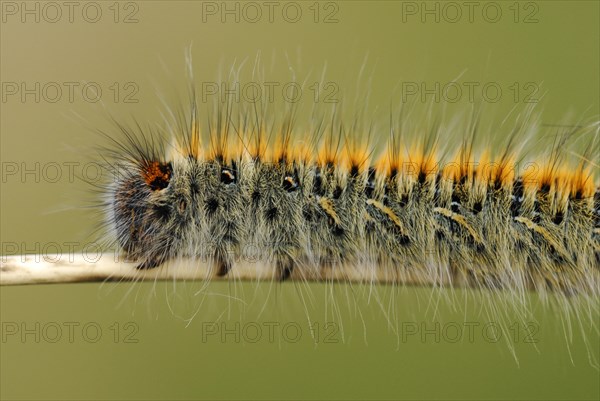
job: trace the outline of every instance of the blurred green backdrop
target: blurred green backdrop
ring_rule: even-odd
[[[469,84],[489,116],[498,121],[530,100],[538,101],[544,124],[572,123],[598,118],[600,101],[599,66],[599,3],[595,1],[400,2],[396,1],[195,2],[191,1],[1,2],[0,63],[2,97],[0,118],[2,177],[0,232],[4,255],[17,249],[24,253],[52,251],[52,246],[81,248],[95,226],[94,216],[80,207],[89,197],[89,187],[70,177],[70,165],[78,175],[94,156],[89,150],[97,139],[86,127],[107,127],[107,113],[119,119],[161,122],[162,96],[169,101],[187,92],[184,53],[191,44],[195,82],[212,82],[245,60],[247,74],[260,53],[267,81],[289,83],[293,68],[299,80],[334,83],[335,98],[351,101],[369,91],[369,108],[386,122],[390,101],[407,95],[414,102],[432,101],[431,90],[457,79],[463,93],[437,91],[440,109],[469,104]],[[568,319],[532,299],[533,311],[527,316],[485,313],[504,300],[479,294],[441,293],[426,289],[352,286],[241,284],[213,283],[202,291],[200,283],[97,284],[0,288],[2,338],[0,395],[4,399],[576,399],[600,398],[599,372],[589,360],[600,360],[597,329],[589,328],[598,313],[581,308]],[[499,341],[486,330],[499,321],[503,326]],[[302,93],[310,105],[314,91]],[[470,339],[465,328],[474,327],[474,337]]]

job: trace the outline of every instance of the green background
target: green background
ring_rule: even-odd
[[[542,306],[532,295],[530,313],[519,317],[511,306],[514,300],[471,292],[442,292],[428,289],[314,284],[214,283],[203,289],[201,283],[107,284],[1,287],[0,304],[3,328],[0,393],[3,399],[581,399],[600,398],[599,372],[589,360],[600,360],[597,330],[589,326],[599,315],[582,305],[567,318],[559,305]],[[183,99],[187,90],[184,55],[191,44],[195,82],[211,82],[246,60],[243,74],[249,74],[259,52],[267,81],[290,82],[291,66],[299,80],[334,82],[349,111],[356,97],[361,105],[369,92],[369,114],[386,124],[391,100],[397,101],[403,82],[447,83],[459,77],[461,82],[496,83],[504,92],[497,102],[482,102],[487,118],[500,121],[514,108],[525,108],[523,92],[515,99],[510,85],[535,83],[542,123],[552,125],[599,118],[599,4],[595,1],[494,2],[503,14],[496,23],[486,21],[479,2],[470,22],[464,5],[458,22],[444,2],[416,2],[417,7],[440,8],[440,19],[402,14],[408,4],[398,1],[342,1],[316,4],[320,15],[315,23],[315,2],[296,2],[303,15],[296,24],[285,20],[280,3],[271,23],[265,13],[257,22],[244,21],[255,16],[240,3],[240,20],[204,15],[201,1],[145,1],[116,3],[98,2],[103,14],[97,23],[86,22],[81,11],[87,3],[78,3],[71,23],[65,8],[57,23],[48,21],[56,15],[41,2],[27,2],[27,7],[40,7],[40,21],[6,12],[7,2],[2,2],[0,63],[3,86],[0,121],[2,161],[28,167],[60,163],[63,175],[55,184],[31,175],[2,177],[0,234],[2,243],[18,243],[24,253],[56,243],[79,242],[78,249],[86,243],[99,217],[81,207],[90,199],[89,186],[67,178],[64,162],[85,163],[96,159],[92,151],[98,139],[88,127],[110,128],[106,116],[160,123],[163,100]],[[65,92],[56,102],[6,94],[6,83],[35,83],[96,82],[103,89],[102,102],[87,102],[76,89],[72,103]],[[39,322],[41,338],[6,334],[13,325],[34,328]],[[506,328],[499,342],[490,341],[481,328],[492,323]],[[464,332],[455,343],[451,330],[466,323],[476,326],[473,341]],[[135,83],[137,104],[124,102],[124,84]],[[102,328],[97,343],[83,337],[84,325]],[[469,105],[464,96],[458,104],[441,100],[435,107],[451,110]],[[62,327],[62,338],[54,344],[50,340],[57,325]],[[528,324],[536,330],[531,344],[523,331]],[[68,338],[68,323],[77,324],[72,343]],[[402,336],[407,327],[419,327],[419,334]],[[264,330],[257,342],[250,341],[257,326]],[[337,22],[324,23],[325,16],[334,10]],[[117,81],[121,91],[116,100],[110,87]],[[217,322],[219,333],[211,334],[207,322]],[[240,338],[221,332],[239,327]],[[296,341],[293,331],[284,333],[283,326],[301,330]],[[267,338],[268,325],[274,325],[274,339]],[[123,22],[132,11],[137,22]],[[437,331],[440,339],[422,329]]]

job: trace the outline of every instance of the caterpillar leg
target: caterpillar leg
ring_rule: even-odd
[[[217,258],[216,267],[216,273],[215,273],[217,277],[223,277],[228,274],[232,267],[232,264],[228,261],[223,258]]]
[[[294,260],[289,256],[284,256],[277,259],[276,265],[277,273],[277,277],[279,281],[283,282],[290,278],[294,270],[295,264]]]

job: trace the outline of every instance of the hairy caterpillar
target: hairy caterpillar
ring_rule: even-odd
[[[532,163],[520,165],[520,148],[537,124],[529,111],[523,114],[501,148],[475,152],[479,120],[475,115],[464,129],[460,146],[452,146],[447,128],[435,124],[427,131],[408,132],[404,114],[390,127],[388,144],[378,156],[368,138],[380,134],[361,129],[359,124],[344,124],[334,115],[330,121],[319,119],[302,133],[297,133],[294,111],[290,109],[278,123],[254,105],[234,112],[231,103],[223,104],[207,117],[204,131],[194,95],[188,110],[180,111],[175,123],[165,129],[174,139],[168,142],[161,133],[118,125],[124,140],[109,137],[114,145],[106,154],[112,170],[116,171],[115,180],[106,185],[102,206],[107,214],[106,222],[127,258],[136,262],[139,269],[151,269],[181,257],[192,257],[209,264],[212,275],[224,276],[242,265],[252,268],[267,267],[282,281],[292,276],[303,280],[332,278],[446,286],[468,286],[484,289],[506,288],[519,293],[530,289],[596,297],[599,292],[600,256],[600,190],[594,182],[592,171],[596,166],[598,123],[557,132],[554,143]],[[565,148],[571,139],[586,135],[593,137],[585,155],[569,165]]]

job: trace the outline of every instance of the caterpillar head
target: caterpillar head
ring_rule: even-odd
[[[159,265],[174,254],[181,227],[187,207],[186,202],[181,193],[177,189],[178,173],[172,163],[154,160],[141,162],[135,166],[129,165],[117,180],[112,193],[112,202],[113,224],[119,244],[128,258],[140,262],[137,268],[149,268]]]

